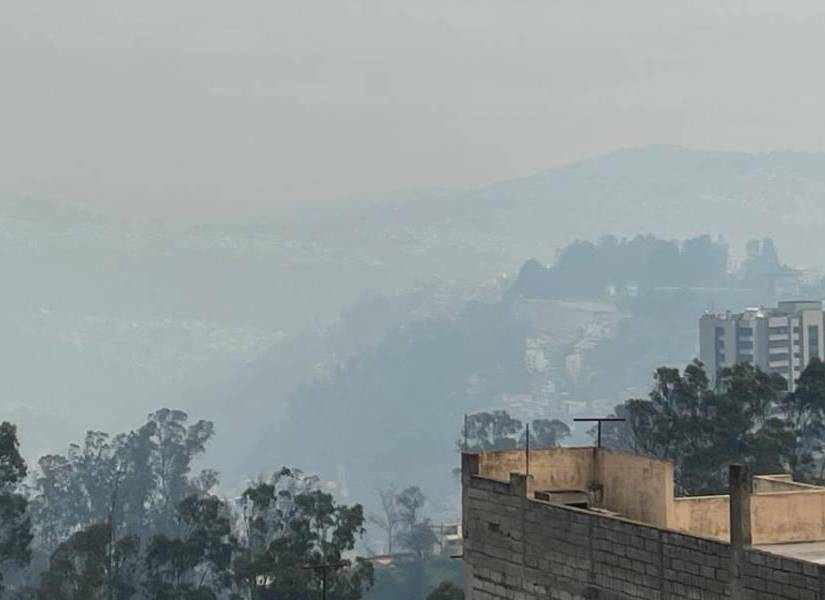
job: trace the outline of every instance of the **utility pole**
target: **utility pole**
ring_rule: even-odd
[[[574,422],[597,422],[597,448],[602,448],[602,424],[605,422],[624,422],[626,418],[608,417],[598,417],[594,418],[573,418]]]
[[[348,561],[336,561],[338,562],[327,563],[323,563],[315,565],[308,565],[303,568],[306,570],[311,570],[321,574],[322,586],[322,599],[326,600],[327,596],[326,592],[327,584],[327,578],[328,572],[348,565]]]

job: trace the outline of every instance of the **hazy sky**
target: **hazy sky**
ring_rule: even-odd
[[[133,217],[226,218],[273,212],[279,207],[414,187],[475,185],[528,173],[621,147],[663,142],[722,149],[825,149],[821,123],[825,101],[825,5],[822,1],[584,0],[291,0],[0,0],[0,193],[62,199]]]

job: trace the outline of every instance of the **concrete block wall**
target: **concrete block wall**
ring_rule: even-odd
[[[825,567],[748,549],[737,559],[729,544],[574,508],[549,504],[529,499],[531,481],[521,475],[513,475],[508,483],[469,475],[465,467],[463,499],[465,597],[474,600],[713,600],[724,598],[762,600],[825,600]]]

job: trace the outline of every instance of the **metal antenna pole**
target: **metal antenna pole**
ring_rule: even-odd
[[[526,426],[526,445],[525,449],[526,457],[526,474],[529,478],[530,470],[530,427],[529,422]]]
[[[308,565],[302,568],[306,570],[311,570],[321,574],[322,584],[322,598],[326,600],[327,576],[329,570],[339,568],[350,564],[346,561],[337,561],[339,562],[316,564],[318,565]]]
[[[465,412],[464,419],[464,448],[465,452],[468,448],[468,416]]]
[[[606,422],[623,422],[627,420],[625,418],[611,417],[597,417],[593,418],[574,418],[573,422],[593,422],[597,423],[597,448],[602,448],[602,424]]]

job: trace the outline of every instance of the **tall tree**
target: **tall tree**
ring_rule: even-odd
[[[176,509],[181,501],[194,491],[189,477],[193,460],[205,451],[206,443],[214,436],[214,427],[212,422],[201,420],[191,425],[187,424],[188,416],[185,412],[178,410],[162,409],[150,415],[146,426],[151,433],[153,451],[149,458],[157,486],[157,499],[154,504],[153,519],[156,528],[168,532],[175,531],[177,520]]]
[[[403,528],[399,538],[402,545],[415,554],[418,559],[422,560],[431,554],[434,546],[438,541],[433,531],[432,524],[429,519],[421,518],[421,512],[427,501],[426,497],[418,486],[411,486],[402,491],[397,497],[396,501],[399,507],[399,512]]]
[[[16,426],[4,421],[0,426],[0,594],[2,594],[4,576],[10,567],[20,567],[26,565],[31,559],[30,545],[32,540],[30,519],[27,514],[27,498],[21,491],[21,486],[27,474],[27,466],[19,451]]]
[[[657,370],[648,400],[630,399],[615,411],[627,419],[626,427],[617,429],[605,440],[608,444],[619,441],[622,447],[630,447],[645,454],[674,460],[677,485],[682,491],[693,494],[719,491],[725,488],[725,468],[729,462],[742,461],[751,463],[762,471],[787,467],[793,454],[793,443],[787,422],[774,416],[782,403],[786,384],[780,376],[767,374],[748,364],[742,364],[720,371],[716,388],[712,390],[702,364],[696,360],[682,371],[663,367]]]
[[[395,546],[396,536],[402,524],[402,519],[397,500],[398,493],[394,484],[386,488],[377,490],[380,499],[382,510],[382,514],[374,514],[369,516],[369,521],[377,526],[385,532],[386,536],[386,550],[388,554],[392,554]]]
[[[803,371],[793,392],[785,396],[780,403],[781,412],[794,438],[794,451],[791,457],[791,468],[795,477],[805,480],[822,479],[825,468],[825,460],[820,460],[821,464],[818,474],[815,468],[816,458],[823,455],[823,436],[825,436],[825,363],[815,357]]]
[[[317,478],[307,478],[298,470],[283,469],[267,481],[260,481],[248,487],[242,496],[245,530],[241,536],[241,549],[234,565],[237,581],[252,600],[304,600],[308,591],[318,594],[320,583],[314,571],[322,565],[338,565],[327,574],[327,595],[330,600],[358,600],[373,583],[372,563],[357,558],[353,560],[347,557],[354,549],[357,539],[364,534],[364,514],[361,505],[346,506],[337,504],[331,495],[318,489]]]
[[[233,585],[232,562],[237,543],[232,531],[231,514],[225,502],[214,496],[200,497],[192,495],[179,504],[180,530],[182,534],[178,537],[171,537],[164,534],[155,535],[149,542],[146,552],[146,578],[145,587],[153,600],[169,600],[178,599],[207,600],[220,598],[219,594],[229,591]]]
[[[95,523],[108,522],[119,532],[127,532],[145,539],[156,533],[176,534],[179,523],[177,511],[178,504],[191,494],[205,494],[215,484],[216,476],[211,470],[191,478],[191,463],[205,451],[206,444],[213,434],[213,423],[201,421],[188,425],[186,412],[163,409],[149,415],[146,423],[137,430],[113,436],[103,432],[89,432],[82,445],[72,444],[65,455],[48,455],[40,459],[34,499],[32,503],[38,541],[43,548],[50,551],[75,531]]]
[[[438,541],[433,531],[431,520],[422,517],[421,513],[427,501],[426,497],[418,486],[412,486],[403,490],[398,496],[396,501],[398,505],[403,526],[399,538],[400,544],[414,554],[414,560],[407,570],[406,585],[412,598],[420,598],[424,596],[425,590],[425,561],[432,555],[434,546]]]

